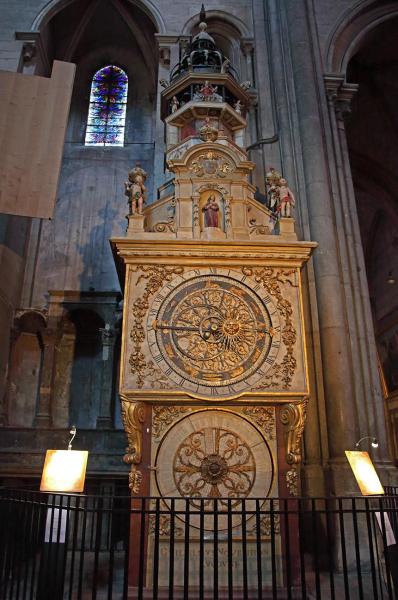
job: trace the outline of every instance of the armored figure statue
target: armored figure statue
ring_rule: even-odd
[[[274,168],[272,166],[266,174],[266,180],[268,201],[268,205],[277,220],[280,217],[291,217],[291,207],[295,207],[295,198],[293,193],[288,186],[287,180]]]
[[[282,178],[281,177],[279,187],[279,199],[280,205],[279,209],[282,217],[291,217],[291,207],[295,207],[295,198],[292,192],[288,186],[286,179]]]
[[[146,193],[145,181],[148,174],[137,164],[128,174],[128,180],[125,184],[125,195],[128,196],[129,210],[129,215],[142,214],[143,204],[145,203]]]

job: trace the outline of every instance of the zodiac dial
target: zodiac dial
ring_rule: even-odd
[[[148,318],[148,341],[155,363],[180,387],[200,395],[230,395],[238,394],[258,381],[275,361],[280,344],[280,328],[277,311],[270,296],[254,281],[240,273],[221,269],[206,275],[198,271],[181,275],[162,289],[154,299]]]

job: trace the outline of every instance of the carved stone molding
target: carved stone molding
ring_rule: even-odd
[[[123,460],[128,464],[136,465],[140,463],[142,459],[142,425],[145,419],[145,403],[130,401],[121,395],[121,408],[123,424],[128,440],[128,446]]]
[[[301,440],[305,424],[308,402],[309,398],[305,397],[300,403],[294,404],[288,404],[282,408],[280,415],[281,423],[286,427],[286,460],[288,464],[298,464],[301,460]]]

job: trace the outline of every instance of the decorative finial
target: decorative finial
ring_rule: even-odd
[[[200,14],[200,22],[204,22],[206,19],[206,14],[204,4],[202,3]]]

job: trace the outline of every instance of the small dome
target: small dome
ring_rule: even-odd
[[[201,22],[199,25],[200,32],[193,38],[192,43],[193,46],[197,45],[200,41],[205,41],[209,42],[215,46],[215,42],[213,38],[207,33],[207,25],[205,22]]]

